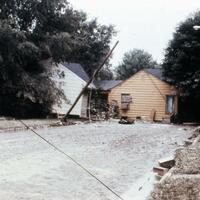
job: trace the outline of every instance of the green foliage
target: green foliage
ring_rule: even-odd
[[[98,24],[96,19],[91,21],[90,21],[83,24],[80,28],[77,34],[78,41],[78,45],[76,45],[76,47],[72,52],[71,58],[75,61],[78,62],[83,65],[87,73],[91,76],[96,68],[99,64],[102,59],[107,53],[110,49],[110,45],[112,37],[112,36],[116,34],[116,33],[113,26],[112,25],[108,26]],[[107,65],[108,67],[108,62]]]
[[[200,30],[195,30],[194,26],[200,26],[200,12],[196,12],[196,13],[187,19],[183,22],[177,27],[172,40],[170,41],[165,53],[165,58],[163,64],[164,71],[164,75],[179,89],[181,98],[179,103],[180,107],[179,112],[184,120],[200,120],[200,108],[199,110],[200,95],[199,90],[200,92]]]
[[[200,92],[199,94],[200,84],[200,30],[195,30],[194,27],[196,25],[200,25],[200,12],[198,12],[180,24],[177,28],[172,40],[170,41],[169,45],[166,50],[165,57],[163,65],[164,71],[165,76],[169,77],[172,83],[176,85],[180,90],[183,95],[188,96],[192,95],[194,97],[200,98]]]
[[[156,61],[153,60],[152,55],[151,55],[143,50],[135,49],[134,49],[130,51],[126,53],[125,53],[121,64],[116,68],[116,75],[117,79],[119,79],[124,80],[128,78],[139,71],[139,70],[147,68],[153,68],[157,66],[157,65]]]
[[[0,83],[1,109],[0,107],[1,114],[10,114],[14,115],[27,116],[28,110],[33,110],[36,116],[40,113],[45,114],[49,113],[53,104],[59,101],[60,97],[63,97],[62,91],[59,91],[51,80],[48,74],[49,69],[42,65],[41,61],[49,59],[57,63],[62,61],[73,62],[78,62],[82,64],[88,72],[92,73],[95,67],[100,61],[109,49],[109,44],[114,33],[114,26],[103,26],[97,23],[97,20],[88,21],[85,13],[74,10],[65,0],[0,0]]]
[[[104,66],[100,72],[99,71],[98,75],[96,79],[101,80],[113,80],[114,79],[114,75],[112,71],[111,70],[112,65],[107,65],[105,66]]]
[[[26,116],[35,116],[44,115],[50,112],[51,106],[55,101],[59,101],[59,98],[62,94],[62,92],[58,91],[54,84],[45,72],[45,68],[42,67],[39,63],[40,53],[40,49],[32,43],[27,40],[26,34],[22,31],[12,29],[9,25],[5,23],[1,23],[0,26],[0,54],[2,59],[0,66],[1,71],[0,76],[0,96],[1,114],[25,117]]]

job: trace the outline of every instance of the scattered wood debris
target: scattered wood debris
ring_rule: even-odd
[[[183,142],[185,142],[184,146],[188,146],[193,144],[193,141],[191,140],[186,140]]]
[[[163,176],[170,170],[167,168],[162,167],[158,166],[159,167],[154,167],[153,170],[153,172],[158,174],[158,175],[162,177]]]
[[[158,161],[159,166],[157,166],[153,168],[153,172],[157,174],[156,175],[157,180],[160,180],[169,170],[170,169],[175,166],[175,160],[174,156],[170,156],[172,157],[163,158]]]
[[[119,124],[134,124],[135,121],[133,121],[135,120],[127,117],[121,117],[120,122],[119,120]]]

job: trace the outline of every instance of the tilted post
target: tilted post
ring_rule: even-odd
[[[100,65],[98,65],[98,66],[91,77],[88,81],[84,88],[83,88],[73,104],[65,115],[62,119],[62,121],[66,121],[67,119],[67,118],[77,103],[85,91],[92,82],[93,81],[95,77],[102,68],[112,54],[117,45],[118,45],[119,41],[118,40],[112,49],[111,49],[105,57]]]

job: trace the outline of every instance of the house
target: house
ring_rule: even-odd
[[[56,113],[57,114],[62,115],[66,114],[69,109],[76,99],[89,79],[89,78],[87,74],[81,65],[76,63],[60,63],[56,66],[54,66],[53,79],[52,77],[53,81],[57,84],[55,85],[62,90],[66,98],[67,99],[62,99],[60,104],[56,104],[53,106],[52,113]],[[89,96],[90,89],[95,88],[95,87],[92,83],[82,96],[76,105],[71,112],[70,115],[73,115],[85,118],[86,116],[87,118],[87,110],[89,102],[88,96]]]
[[[145,69],[138,72],[126,80],[116,85],[115,87],[111,88],[108,94],[108,101],[110,105],[117,104],[119,108],[119,112],[121,117],[127,117],[135,119],[140,118],[148,120],[162,121],[163,120],[170,120],[170,117],[178,112],[178,95],[176,90],[174,86],[168,84],[167,80],[163,77],[161,69]]]

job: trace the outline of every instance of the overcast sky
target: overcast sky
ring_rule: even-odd
[[[163,60],[164,51],[176,27],[180,22],[184,20],[192,13],[200,9],[200,0],[118,0],[69,0],[73,7],[77,9],[82,10],[88,13],[90,19],[97,17],[99,22],[103,24],[111,24],[115,25],[118,32],[118,36],[114,38],[113,43],[118,40],[121,42],[115,51],[112,61],[113,65],[117,65],[121,60],[125,52],[134,48],[144,49],[146,51],[152,54],[154,59],[159,62]]]

